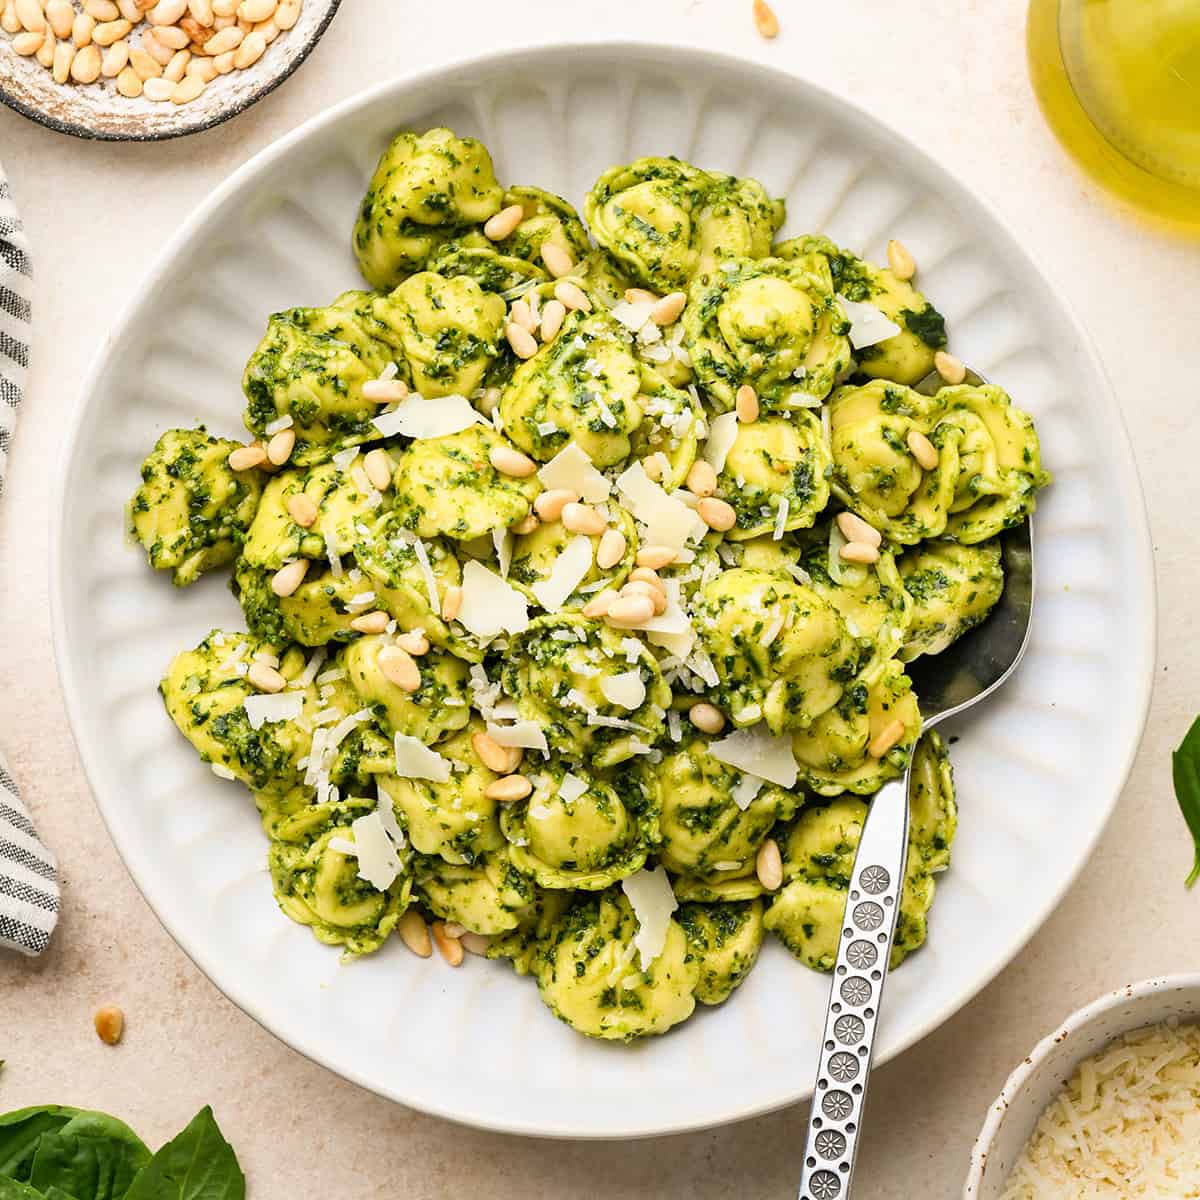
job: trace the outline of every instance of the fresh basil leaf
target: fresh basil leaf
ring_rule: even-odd
[[[86,1113],[70,1122],[60,1131],[43,1133],[32,1161],[29,1184],[48,1194],[52,1188],[58,1188],[79,1200],[119,1200],[124,1196],[137,1173],[151,1160],[150,1152],[136,1135],[120,1122],[99,1113]]]
[[[29,1177],[29,1168],[40,1139],[44,1133],[58,1131],[82,1111],[74,1108],[55,1105],[46,1105],[26,1108],[0,1115],[0,1177],[26,1181]]]
[[[1197,716],[1177,750],[1172,754],[1172,772],[1175,794],[1181,812],[1192,836],[1195,849],[1194,865],[1184,885],[1190,888],[1200,876],[1200,717]]]
[[[232,1148],[220,1132],[210,1107],[205,1106],[179,1135],[160,1149],[136,1177],[125,1196],[125,1200],[245,1200],[245,1179]]]
[[[10,1177],[0,1177],[0,1200],[47,1200],[45,1194],[27,1184]]]

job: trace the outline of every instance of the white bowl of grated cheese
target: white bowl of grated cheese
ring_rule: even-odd
[[[1200,974],[1181,974],[1145,980],[1111,992],[1071,1015],[1040,1042],[1010,1076],[989,1112],[973,1149],[970,1171],[963,1190],[964,1200],[1082,1200],[1118,1196],[1123,1198],[1200,1196],[1200,1023]]]

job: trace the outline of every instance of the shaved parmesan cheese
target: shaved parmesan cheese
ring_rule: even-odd
[[[743,774],[738,782],[731,791],[732,798],[740,810],[745,811],[750,805],[765,785],[765,780],[757,776],[749,774]]]
[[[371,812],[356,819],[351,826],[354,839],[349,851],[358,859],[358,876],[382,891],[390,887],[400,873],[400,866],[396,849],[388,836],[379,812]]]
[[[646,694],[646,687],[637,668],[620,674],[603,677],[600,682],[600,689],[609,702],[629,710],[637,709],[644,701]]]
[[[533,585],[531,590],[542,607],[549,612],[557,612],[574,592],[591,569],[593,562],[593,541],[587,534],[576,534],[557,557],[547,578]]]
[[[308,660],[304,669],[289,685],[289,689],[303,689],[312,684],[327,656],[326,651],[322,646],[315,650]]]
[[[588,791],[588,785],[586,781],[568,772],[563,778],[558,790],[558,793],[567,804],[573,803]]]
[[[707,526],[683,501],[666,493],[663,488],[649,478],[641,462],[636,460],[617,478],[617,486],[635,517],[646,526],[645,544],[667,546],[678,551],[690,537],[698,541],[707,531]]]
[[[709,743],[709,753],[718,761],[786,788],[794,786],[797,776],[797,767],[789,737],[770,735],[762,725],[739,729],[722,739]]]
[[[632,333],[636,333],[644,327],[650,320],[650,314],[654,304],[650,301],[643,301],[631,302],[623,300],[615,305],[611,311],[613,317],[623,326]]]
[[[302,714],[304,698],[302,694],[297,692],[282,692],[275,694],[264,694],[247,696],[244,702],[244,707],[251,729],[259,730],[265,722],[273,723],[296,719]]]
[[[337,580],[343,576],[343,570],[336,533],[332,522],[327,522],[322,530],[325,547],[326,556],[330,565],[330,575]]]
[[[402,778],[426,779],[437,782],[445,782],[450,778],[451,768],[450,762],[437,752],[427,747],[418,739],[409,735],[396,733],[394,738],[395,774]]]
[[[639,929],[633,940],[638,952],[642,970],[646,971],[664,949],[671,917],[678,905],[665,870],[660,866],[651,871],[643,869],[622,881],[622,889],[629,901],[639,924]]]
[[[347,470],[358,456],[360,452],[359,447],[353,446],[334,453],[331,457],[331,461],[338,470],[343,472]]]
[[[610,481],[594,467],[590,458],[576,443],[571,442],[536,472],[539,480],[547,490],[561,489],[575,492],[587,503],[600,503],[607,499],[611,491]]]
[[[736,440],[738,429],[738,418],[736,412],[729,412],[715,417],[710,421],[709,434],[703,450],[703,457],[713,468],[719,476],[724,468],[728,454]]]
[[[516,633],[524,631],[529,625],[527,600],[522,594],[494,573],[476,561],[470,561],[464,566],[462,574],[463,599],[457,620],[470,632],[483,639],[489,639],[503,632]]]
[[[499,745],[512,748],[532,749],[544,752],[548,752],[548,744],[543,730],[533,721],[527,720],[508,725],[499,725],[489,721],[487,725],[487,733]]]
[[[376,417],[372,423],[382,436],[392,436],[398,434],[416,439],[429,439],[447,436],[461,431],[477,423],[487,424],[486,418],[472,407],[466,397],[455,394],[433,399],[412,394],[394,410]]]
[[[506,528],[497,528],[492,530],[492,537],[501,577],[507,579],[510,569],[513,550],[513,539]]]
[[[397,850],[403,849],[407,843],[406,837],[396,818],[394,806],[390,797],[377,782],[376,786],[377,806],[376,810],[386,833],[392,841]]]
[[[425,584],[431,607],[435,613],[440,612],[440,604],[436,579],[433,573],[427,550],[423,541],[419,538],[414,538],[412,544]]]
[[[900,332],[900,326],[888,318],[882,311],[872,304],[851,300],[839,294],[837,299],[851,324],[848,336],[852,347],[857,350],[871,346],[887,340]]]
[[[777,541],[781,540],[785,531],[789,512],[789,500],[787,496],[781,496],[774,524],[772,538]]]
[[[211,772],[219,778],[226,780],[234,780],[237,778],[235,773],[229,768],[223,764],[214,761],[210,766]]]
[[[264,434],[268,436],[272,436],[294,425],[294,418],[289,414],[280,417],[264,426]]]

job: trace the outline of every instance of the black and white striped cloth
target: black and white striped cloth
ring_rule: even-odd
[[[48,944],[58,918],[60,898],[55,858],[40,840],[3,756],[0,752],[0,947],[31,955],[40,954]],[[3,488],[17,411],[24,390],[29,358],[32,285],[28,243],[2,168],[0,168],[0,496]]]

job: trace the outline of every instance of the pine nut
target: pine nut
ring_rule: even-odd
[[[542,244],[541,253],[542,262],[551,275],[557,279],[567,275],[574,269],[574,261],[566,250],[554,243],[546,241]]]
[[[101,71],[103,76],[107,78],[115,78],[128,66],[129,47],[127,42],[123,39],[119,39],[107,48],[103,56]]]
[[[541,523],[537,516],[531,512],[524,518],[509,527],[509,531],[515,535],[521,536],[529,534],[539,528]]]
[[[501,395],[501,389],[495,386],[484,389],[477,402],[478,409],[486,416],[491,417],[499,403]]]
[[[255,661],[250,664],[246,677],[247,681],[260,692],[274,694],[283,690],[287,682],[284,676],[274,668],[262,662]]]
[[[602,570],[607,570],[616,565],[621,561],[625,554],[627,546],[627,540],[624,534],[616,529],[607,529],[601,537],[596,551],[595,564]]]
[[[427,653],[430,648],[430,642],[426,635],[418,629],[398,634],[395,639],[395,644],[413,657],[419,657]]]
[[[676,550],[667,546],[647,546],[640,549],[637,554],[636,559],[637,566],[657,570],[667,566],[674,562],[678,555]]]
[[[559,520],[566,504],[579,501],[579,494],[569,489],[551,489],[538,495],[534,502],[534,510],[543,521],[552,522]]]
[[[515,355],[522,360],[526,360],[532,357],[537,351],[537,342],[529,331],[515,322],[509,322],[506,326],[505,332],[506,338]]]
[[[665,585],[654,569],[647,566],[637,566],[630,572],[629,581],[643,581],[658,589],[665,597],[666,593]]]
[[[288,497],[285,503],[286,510],[296,524],[304,528],[310,528],[316,520],[319,512],[318,507],[314,501],[305,493],[297,493]]]
[[[101,1008],[94,1014],[94,1026],[97,1034],[101,1041],[108,1045],[115,1045],[120,1042],[123,1035],[124,1023],[124,1015],[122,1009],[112,1004]]]
[[[240,0],[213,0],[212,6],[214,17],[235,17]]]
[[[540,334],[542,342],[550,342],[557,336],[564,322],[567,310],[565,305],[559,300],[553,299],[546,302],[542,309],[542,318],[540,330]]]
[[[387,645],[379,652],[377,660],[380,670],[391,683],[408,693],[416,692],[421,686],[421,677],[418,665],[406,651],[397,645]]]
[[[538,327],[528,303],[522,299],[517,299],[510,305],[509,319],[529,332],[534,333]]]
[[[873,564],[879,561],[880,554],[878,549],[869,543],[852,541],[842,546],[839,551],[839,557],[846,562],[861,564]]]
[[[390,403],[404,400],[409,395],[409,387],[403,380],[395,379],[385,380],[378,379],[366,381],[362,386],[361,394],[364,399],[378,403]],[[209,46],[215,41],[215,37],[210,39]]]
[[[595,536],[602,534],[608,525],[605,519],[594,507],[580,502],[572,502],[565,505],[561,514],[561,519],[564,526],[568,531]]]
[[[239,47],[245,36],[240,29],[235,26],[230,26],[215,33],[205,44],[204,49],[207,54],[214,57],[225,52],[235,50]]]
[[[277,0],[242,0],[237,10],[237,15],[239,19],[256,23],[268,20],[274,15],[277,7]]]
[[[452,586],[447,589],[443,598],[441,614],[442,620],[446,622],[451,622],[457,617],[461,608],[463,593],[461,586]]]
[[[16,35],[22,29],[22,25],[16,13],[15,0],[6,0],[0,8],[0,26],[5,32]]]
[[[90,44],[77,51],[71,66],[71,78],[75,81],[82,84],[89,84],[94,82],[99,78],[102,64],[100,49],[94,45]]]
[[[266,46],[269,46],[279,35],[280,31],[272,18],[255,24],[251,32],[262,37]]]
[[[722,500],[710,496],[700,500],[697,511],[700,517],[709,528],[722,532],[729,530],[736,524],[736,513],[732,506]]]
[[[211,27],[214,17],[213,8],[211,0],[188,0],[188,10],[190,17],[202,27]]]
[[[213,63],[219,75],[226,75],[230,73],[234,70],[234,51],[231,50],[213,57]],[[207,53],[207,44],[205,48]]]
[[[160,77],[146,80],[143,86],[143,94],[146,99],[156,102],[166,102],[170,101],[174,92],[175,83]]]
[[[305,558],[298,558],[282,566],[272,577],[271,586],[273,593],[281,598],[291,596],[298,588],[303,581],[309,569],[310,561]]]
[[[432,951],[432,946],[428,927],[419,913],[413,909],[409,909],[400,918],[397,927],[401,940],[410,951],[422,958],[430,958]]]
[[[282,31],[287,31],[294,27],[299,18],[302,0],[281,0],[276,11],[274,20],[278,28]]]
[[[612,589],[604,589],[583,606],[581,612],[584,617],[591,619],[599,619],[606,616],[612,604],[617,598],[617,592]]]
[[[143,86],[141,78],[132,67],[125,67],[117,77],[116,86],[119,93],[128,98],[136,98],[142,94]]]
[[[177,84],[183,79],[188,64],[191,58],[191,53],[187,50],[178,50],[164,70],[163,78]],[[199,84],[202,88],[202,80]]]
[[[371,485],[379,491],[385,491],[390,487],[392,479],[392,462],[386,451],[378,448],[367,453],[364,458],[363,463],[364,470]]]
[[[490,943],[490,936],[477,933],[467,930],[459,939],[462,946],[467,952],[480,957],[486,957]]]
[[[142,82],[161,76],[162,69],[158,62],[139,46],[131,46],[129,52],[130,66]],[[265,460],[265,450],[263,456]]]
[[[29,32],[44,32],[46,25],[46,18],[40,0],[16,0],[15,11],[21,26]]]
[[[846,511],[838,514],[836,520],[839,528],[848,542],[857,542],[879,547],[882,542],[882,534],[862,518],[851,512]]]
[[[132,25],[139,23],[142,18],[142,10],[135,0],[117,0],[119,10],[122,17],[129,20]]]
[[[506,775],[515,771],[518,764],[514,762],[509,748],[500,745],[486,732],[476,732],[472,738],[472,745],[481,762],[490,770],[500,775]]]
[[[13,49],[19,55],[28,57],[36,54],[45,40],[45,32],[31,32],[25,31],[15,36],[12,40]]]
[[[912,279],[916,271],[915,262],[911,254],[902,242],[896,239],[890,239],[887,244],[887,258],[891,272],[898,280],[905,281]]]
[[[113,21],[119,18],[121,14],[118,5],[112,0],[84,0],[82,8],[99,23]]]
[[[266,49],[266,41],[261,33],[252,32],[245,35],[240,45],[236,48],[234,60],[235,67],[239,69],[245,69],[251,66],[261,58]]]
[[[767,838],[760,847],[756,857],[756,874],[759,881],[768,892],[775,892],[781,887],[783,880],[781,853],[777,842],[772,838]]]
[[[735,409],[738,419],[742,423],[751,423],[758,419],[759,413],[759,400],[755,390],[750,384],[743,384],[738,388],[735,399]]]
[[[484,235],[491,241],[500,241],[510,237],[524,217],[522,206],[517,203],[504,208],[487,220],[483,228]]]
[[[198,76],[207,84],[217,77],[218,72],[214,60],[207,58],[193,57],[187,67],[187,76]]]
[[[753,7],[754,20],[758,32],[764,39],[771,40],[779,34],[779,24],[777,16],[765,0],[754,0]]]
[[[366,634],[380,634],[385,631],[391,619],[390,614],[381,610],[376,610],[359,615],[351,620],[350,626],[353,630]]]
[[[97,25],[93,31],[92,38],[94,43],[102,47],[107,47],[124,38],[132,30],[129,22],[122,19],[117,20]]]
[[[72,43],[65,41],[61,41],[55,46],[52,67],[53,77],[57,83],[65,83],[69,78],[76,50]]]
[[[172,49],[158,40],[153,29],[143,29],[141,36],[141,45],[160,66],[165,67],[169,62],[174,53]]]
[[[655,293],[643,288],[637,287],[626,288],[623,294],[625,301],[630,304],[635,304],[644,303],[652,305],[658,302],[659,298]]]
[[[45,18],[57,37],[65,39],[71,35],[75,12],[70,0],[48,0],[44,12]]]
[[[434,921],[431,927],[433,939],[441,955],[450,966],[457,967],[461,965],[464,956],[464,952],[460,941],[447,933],[445,924],[441,921]]]
[[[944,351],[938,350],[934,356],[934,366],[938,373],[948,384],[955,385],[963,383],[966,375],[965,365],[956,357]]]
[[[47,28],[44,32],[42,41],[35,55],[37,62],[43,67],[49,70],[53,68],[55,52],[59,41],[51,28]]]
[[[267,458],[274,466],[281,466],[288,461],[294,449],[296,438],[295,430],[291,427],[284,429],[272,436],[266,447]]]
[[[687,302],[686,294],[680,290],[668,294],[654,304],[650,311],[650,319],[656,326],[666,326],[671,324],[679,318]]]
[[[689,719],[694,726],[701,731],[710,734],[715,734],[721,731],[725,724],[724,714],[715,706],[706,702],[700,702],[691,707],[688,714]]]
[[[634,627],[650,620],[654,615],[654,603],[648,595],[632,594],[634,595],[620,595],[612,601],[604,618],[610,623],[624,627]]]
[[[914,429],[909,431],[906,437],[906,442],[913,456],[921,467],[929,472],[937,467],[939,460],[939,454],[937,449],[926,435]]]
[[[526,776],[519,774],[511,774],[493,781],[483,790],[486,798],[503,802],[511,802],[520,800],[530,795],[533,789],[532,783]]]
[[[188,33],[179,26],[172,26],[156,27],[154,31],[154,38],[161,45],[168,47],[173,51],[177,51],[187,48],[190,44],[191,39]]]
[[[634,580],[625,584],[620,591],[621,598],[627,597],[644,596],[651,600],[653,615],[662,615],[665,611],[668,603],[665,593],[651,584],[643,580]]]
[[[187,10],[186,0],[159,0],[146,13],[146,18],[151,25],[162,26],[173,25],[183,17]]]
[[[902,739],[906,728],[904,722],[897,718],[892,721],[880,731],[870,743],[868,750],[868,754],[871,758],[880,759]]]
[[[569,310],[590,312],[592,307],[591,303],[585,292],[577,285],[567,280],[561,280],[554,286],[554,296]]]
[[[494,446],[489,453],[489,461],[494,469],[504,475],[517,478],[526,478],[533,475],[537,469],[537,464],[528,456],[509,446]]]
[[[712,465],[705,460],[700,459],[694,462],[688,472],[686,483],[688,490],[701,499],[712,496],[717,486],[717,475]]]
[[[78,50],[91,44],[93,34],[96,24],[95,19],[85,12],[77,13],[73,21],[72,32],[72,39]]]

